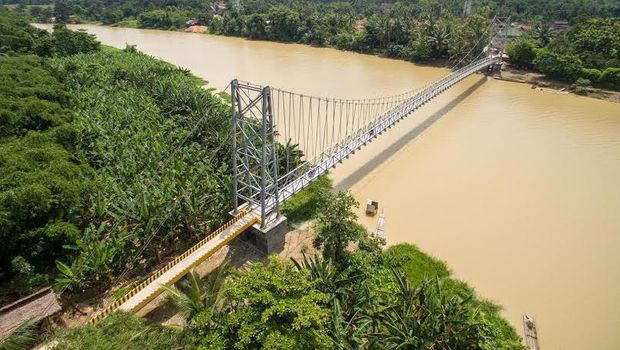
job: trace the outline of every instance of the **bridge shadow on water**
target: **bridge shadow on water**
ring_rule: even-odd
[[[437,111],[395,142],[367,162],[351,174],[334,186],[334,191],[338,191],[347,190],[364,178],[374,169],[375,169],[427,129],[453,109],[457,105],[468,97],[483,84],[487,81],[488,77],[484,76],[473,85],[453,99],[446,105]]]

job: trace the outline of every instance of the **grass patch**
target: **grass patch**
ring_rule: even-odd
[[[137,19],[125,19],[115,24],[119,27],[130,28],[138,28],[139,24]]]
[[[141,350],[146,349],[158,350],[181,349],[187,345],[187,338],[184,332],[165,327],[146,325],[143,319],[127,313],[116,312],[94,326],[84,326],[66,329],[59,329],[52,337],[52,341],[59,342],[55,348],[67,350],[109,349]]]
[[[112,296],[115,300],[119,300],[120,299],[132,290],[135,286],[131,285],[124,287],[112,292]]]
[[[299,222],[314,219],[321,210],[325,207],[326,194],[330,192],[333,186],[331,181],[327,175],[322,175],[307,187],[295,195],[282,205],[281,211],[291,222]]]
[[[417,246],[405,243],[389,247],[384,253],[385,262],[390,266],[396,266],[401,268],[406,274],[410,282],[415,285],[419,285],[424,279],[433,279],[437,277],[441,278],[448,277],[450,273],[446,263],[430,256],[421,251]]]

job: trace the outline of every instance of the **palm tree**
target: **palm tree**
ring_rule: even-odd
[[[398,289],[394,296],[393,305],[384,311],[384,320],[380,331],[371,335],[382,344],[385,349],[434,349],[438,350],[449,349],[479,349],[486,335],[486,329],[484,325],[476,321],[476,312],[469,307],[470,298],[464,299],[458,296],[448,296],[441,289],[441,284],[439,279],[423,281],[416,289],[410,284],[404,272],[394,267],[392,273]]]
[[[339,271],[331,261],[323,259],[317,255],[309,258],[303,253],[303,259],[300,263],[292,258],[295,267],[299,270],[304,269],[308,271],[310,279],[317,283],[316,288],[330,296],[330,324],[327,331],[334,342],[334,348],[341,350],[367,349],[367,336],[373,325],[374,299],[370,293],[365,275],[350,269]]]
[[[36,324],[32,321],[28,321],[9,334],[8,336],[0,340],[0,349],[7,350],[22,350],[31,349],[33,344],[37,341],[36,330]]]
[[[199,275],[194,268],[189,272],[186,279],[182,284],[181,288],[174,286],[171,287],[163,286],[168,292],[172,301],[186,319],[191,320],[200,313],[208,310],[212,313],[219,311],[223,306],[225,286],[225,281],[230,271],[228,262],[225,261],[210,273],[203,280]]]
[[[299,144],[295,143],[295,145],[290,138],[289,138],[285,144],[278,143],[277,146],[278,170],[278,176],[284,176],[289,172],[293,170],[303,163],[304,152],[299,149]]]

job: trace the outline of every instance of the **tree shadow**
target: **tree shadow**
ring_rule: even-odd
[[[457,105],[468,97],[483,84],[487,81],[488,77],[484,76],[473,85],[453,99],[447,104],[429,117],[395,142],[368,161],[351,174],[338,183],[334,185],[334,191],[341,191],[349,189],[369,174],[373,170],[379,166],[414,139],[453,109]]]

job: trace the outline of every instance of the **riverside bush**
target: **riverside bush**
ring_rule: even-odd
[[[600,82],[599,80],[601,86],[616,90],[620,90],[620,68],[613,67],[609,67],[604,70],[601,75]]]

